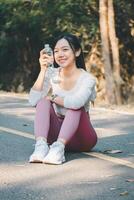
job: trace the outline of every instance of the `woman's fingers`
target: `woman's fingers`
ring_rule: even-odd
[[[40,58],[43,59],[53,60],[53,55],[49,56],[51,55],[46,54],[44,50],[41,50],[40,53]]]
[[[45,52],[43,48],[40,52],[40,58],[44,53],[45,55]]]
[[[43,48],[40,52],[40,56],[39,61],[41,68],[44,67],[42,68],[47,67],[48,67],[49,64],[54,62],[53,54],[52,56],[49,56],[49,55],[45,53],[44,49]]]

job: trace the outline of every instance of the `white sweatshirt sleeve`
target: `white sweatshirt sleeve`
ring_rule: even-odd
[[[29,102],[31,105],[32,106],[36,106],[36,105],[40,99],[41,99],[43,95],[43,91],[38,91],[31,88],[29,95]]]
[[[48,68],[47,72],[46,72],[43,88],[43,90],[41,91],[34,90],[33,88],[30,89],[29,98],[29,102],[32,106],[36,106],[36,105],[39,101],[39,100],[45,96],[47,96],[49,90],[51,86],[50,81],[50,79],[55,72],[55,69],[53,68]]]
[[[83,77],[83,78],[82,82],[79,82],[79,84],[77,88],[75,89],[77,89],[74,93],[73,95],[69,95],[65,96],[64,101],[64,107],[67,108],[74,109],[78,109],[84,106],[87,102],[95,99],[96,95],[95,89],[96,81],[94,77],[90,75],[91,76],[87,76]]]

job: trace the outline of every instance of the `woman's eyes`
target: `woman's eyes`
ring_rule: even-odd
[[[67,51],[70,49],[67,48],[65,48],[60,51]],[[54,50],[54,53],[58,53],[59,51],[60,50]]]
[[[64,49],[62,50],[65,51],[70,50],[66,48]]]

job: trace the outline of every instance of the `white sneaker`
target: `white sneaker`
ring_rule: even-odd
[[[49,164],[54,164],[56,165],[61,164],[66,161],[65,160],[64,152],[65,146],[62,142],[58,141],[57,141],[53,143],[50,147],[49,153],[47,155],[44,159],[43,162]]]
[[[32,155],[30,156],[29,161],[31,163],[39,163],[37,162],[42,163],[46,155],[48,154],[49,150],[48,144],[42,139],[41,139],[37,141],[35,145],[35,149]]]

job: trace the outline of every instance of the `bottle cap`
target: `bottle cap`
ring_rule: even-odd
[[[49,48],[49,44],[45,44],[44,46],[45,48]]]

